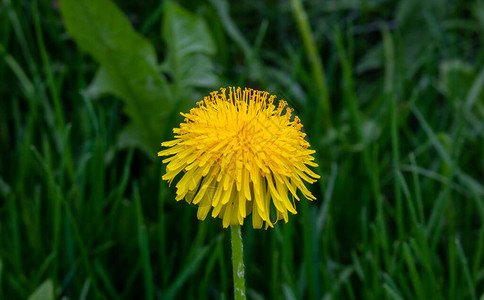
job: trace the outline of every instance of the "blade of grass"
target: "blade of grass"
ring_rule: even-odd
[[[453,182],[448,178],[432,170],[423,168],[418,166],[408,165],[401,165],[401,170],[419,174],[426,177],[441,183],[441,184],[445,186],[449,186],[452,190],[464,196],[470,196],[470,193],[463,187]]]
[[[397,300],[404,300],[404,298],[396,291],[390,286],[386,283],[384,283],[383,286],[384,290],[386,291],[387,295],[390,299]]]
[[[379,183],[380,179],[378,161],[379,146],[375,145],[373,149],[372,156],[372,163],[373,167],[371,171],[372,176],[371,177],[373,182],[375,186],[373,188],[375,194],[379,194],[375,200],[376,204],[376,220],[375,220],[378,231],[378,235],[377,236],[380,242],[379,243],[382,249],[382,253],[385,265],[390,268],[391,264],[391,259],[392,255],[389,249],[390,249],[389,236],[387,228],[387,217],[385,213],[384,206],[384,202],[385,200],[383,196],[380,192],[380,185]]]
[[[55,258],[55,257],[52,253],[46,257],[40,266],[38,270],[35,275],[35,282],[41,282],[42,279],[46,277],[46,273],[48,272],[48,268],[50,267],[52,263]]]
[[[422,194],[419,177],[417,172],[413,171],[412,174],[413,184],[415,192],[415,198],[418,215],[418,221],[423,224],[425,222],[425,218],[423,205],[422,198]],[[411,165],[414,171],[415,170],[418,168],[415,156],[413,152],[412,153],[411,151],[410,156]]]
[[[352,250],[351,255],[352,264],[358,277],[361,281],[364,281],[365,279],[365,274],[362,267],[360,258],[358,256],[354,250],[353,252]]]
[[[213,280],[212,274],[216,263],[219,258],[223,240],[223,235],[218,235],[214,240],[214,248],[213,252],[209,256],[206,264],[203,278],[201,282],[198,297],[200,299],[208,299],[209,293],[209,289],[215,284],[211,281]]]
[[[428,299],[425,295],[424,290],[422,284],[422,280],[419,274],[415,265],[415,261],[411,253],[411,251],[407,243],[403,243],[403,253],[407,268],[409,271],[409,276],[415,291],[416,300],[417,299]]]
[[[386,285],[396,294],[401,297],[403,297],[402,294],[402,292],[400,291],[403,287],[400,286],[400,289],[398,288],[396,283],[395,282],[392,277],[388,276],[390,275],[386,273],[383,273],[382,276],[383,281],[384,281],[383,285],[385,286]]]
[[[314,229],[315,225],[314,218],[312,218],[312,211],[309,206],[310,205],[309,201],[301,201],[301,216],[303,224],[303,245],[304,261],[306,276],[306,280],[308,292],[308,299],[314,300],[319,299],[318,290],[318,276],[317,267],[318,265],[317,260],[318,246],[316,242],[317,237]]]
[[[382,251],[381,242],[379,238],[372,238],[379,236],[379,229],[376,223],[373,222],[368,225],[371,235],[371,254],[372,258],[369,263],[370,272],[371,276],[368,278],[372,281],[368,285],[371,291],[368,297],[377,299],[381,299],[383,296],[381,288],[380,276],[382,260]]]
[[[144,224],[143,215],[141,204],[141,198],[139,192],[138,184],[136,182],[133,184],[134,196],[134,200],[136,211],[136,215],[137,225],[136,223],[138,238],[138,245],[140,253],[140,257],[141,263],[143,267],[143,276],[145,299],[150,300],[154,300],[154,287],[153,274],[151,266],[150,257],[150,252],[146,230],[146,225]]]
[[[327,217],[331,202],[333,198],[332,197],[336,180],[338,173],[338,166],[334,161],[331,165],[330,173],[326,189],[324,194],[323,203],[321,206],[318,216],[316,228],[317,233],[315,234],[319,237],[322,233],[325,221]],[[320,186],[320,190],[323,191],[323,180],[319,180]]]
[[[368,147],[365,143],[362,130],[363,126],[359,109],[354,85],[353,74],[351,66],[351,63],[348,58],[346,52],[342,39],[340,29],[336,28],[334,30],[334,40],[340,60],[344,79],[344,90],[343,90],[345,102],[349,107],[352,131],[355,135],[354,138],[356,144],[360,144],[363,148],[363,161],[365,168],[368,172],[368,176],[370,180],[373,194],[376,200],[381,195],[378,181],[373,172],[372,173],[373,168],[368,149]],[[365,203],[366,206],[369,203]]]
[[[113,202],[112,207],[109,212],[114,216],[118,213],[121,204],[130,178],[132,163],[134,153],[134,149],[130,149],[127,154],[124,164],[123,169],[120,180],[116,186],[116,188],[113,193]],[[116,230],[113,226],[112,231]]]
[[[54,285],[51,279],[48,279],[42,283],[29,297],[28,300],[54,300]]]
[[[279,242],[275,233],[270,236],[270,254],[271,258],[270,291],[270,299],[277,299],[280,294],[281,281],[280,274],[281,273],[280,268],[280,261]]]
[[[20,21],[15,10],[12,5],[11,0],[3,0],[3,3],[10,21],[12,27],[21,49],[24,58],[27,62],[30,71],[34,76],[34,77],[38,78],[36,64],[34,60],[33,56],[30,50],[31,48],[28,43],[25,35]]]
[[[430,241],[430,245],[431,249],[435,249],[437,245],[439,239],[444,226],[442,223],[445,215],[445,211],[449,205],[451,196],[450,189],[448,185],[443,187],[443,189],[439,195],[432,209],[432,212],[426,227],[426,235]]]
[[[106,270],[103,266],[99,260],[95,260],[94,263],[94,267],[100,279],[109,295],[110,299],[119,299],[119,296],[118,296],[115,288]]]
[[[59,136],[64,136],[66,129],[66,122],[64,118],[63,108],[61,102],[58,89],[54,81],[54,76],[49,57],[45,45],[40,20],[37,0],[33,1],[33,17],[35,26],[34,27],[37,40],[37,44],[40,54],[45,72],[47,76],[47,83],[54,106],[54,111],[57,122],[57,127],[59,131]],[[70,147],[70,144],[65,144],[63,149],[59,149],[66,163],[67,173],[72,181],[74,177],[74,164]]]
[[[65,251],[65,260],[67,265],[71,268],[72,272],[72,276],[64,275],[63,283],[62,285],[65,286],[65,292],[67,295],[71,295],[75,294],[75,288],[74,284],[69,284],[67,279],[71,280],[74,275],[76,268],[77,264],[76,257],[77,245],[75,244],[72,226],[71,222],[68,218],[64,218],[64,235],[65,237],[63,243]],[[53,259],[57,258],[52,255]]]
[[[439,155],[449,166],[453,165],[453,161],[447,151],[441,143],[436,135],[433,130],[427,122],[424,117],[420,111],[416,106],[412,106],[412,111],[417,119],[418,119],[419,123],[420,124],[432,143]]]
[[[437,279],[435,276],[436,270],[432,268],[431,261],[430,250],[428,245],[424,239],[424,227],[417,227],[417,238],[419,241],[412,239],[410,241],[410,245],[414,252],[418,258],[417,262],[418,261],[422,264],[423,268],[422,276],[425,280],[426,291],[428,291],[438,299],[443,299],[441,288],[438,284]]]
[[[159,244],[160,250],[159,248],[160,258],[160,269],[162,270],[161,287],[162,290],[167,286],[169,273],[165,270],[167,255],[167,249],[168,247],[166,241],[166,226],[165,207],[166,187],[165,182],[159,179],[158,184],[158,224],[159,240],[160,240]],[[159,174],[161,174],[162,165],[160,163],[160,170]]]
[[[482,269],[481,263],[483,255],[484,250],[484,226],[481,225],[479,231],[479,235],[478,237],[476,250],[473,261],[472,276],[474,280],[474,284],[476,284],[476,287],[479,280],[479,273]]]
[[[185,266],[183,267],[181,271],[172,283],[170,284],[168,289],[164,295],[163,294],[164,299],[170,300],[175,298],[177,294],[184,284],[188,279],[199,267],[204,258],[207,256],[211,247],[207,246],[198,249],[193,259],[186,262]]]
[[[326,78],[325,77],[324,68],[312,33],[307,15],[303,7],[301,0],[290,0],[291,4],[292,12],[308,58],[314,82],[317,89],[317,94],[318,98],[316,104],[315,115],[319,117],[317,119],[322,121],[323,129],[325,131],[331,128],[331,108],[329,100],[329,96]],[[320,128],[316,126],[314,132],[321,132]]]
[[[468,188],[472,190],[479,195],[484,195],[484,185],[481,184],[476,180],[462,171],[458,167],[445,148],[439,140],[432,128],[428,123],[418,108],[414,105],[412,105],[412,111],[430,140],[439,155],[450,168],[452,170],[454,170],[455,174]]]
[[[281,266],[282,270],[282,290],[283,294],[287,297],[295,297],[296,291],[296,286],[295,273],[291,273],[288,269],[286,264]]]
[[[419,224],[417,216],[410,192],[410,191],[406,182],[405,179],[400,171],[396,171],[395,176],[395,177],[398,181],[399,184],[402,188],[403,193],[406,199],[407,204],[410,214],[410,218],[413,224],[413,227],[416,228]]]
[[[254,47],[251,47],[248,41],[243,35],[230,15],[230,11],[229,2],[225,0],[210,0],[210,2],[215,8],[222,24],[227,34],[241,50],[244,56],[246,66],[244,72],[238,80],[238,85],[244,85],[246,79],[250,76],[251,78],[263,81],[265,76],[262,76],[260,65],[257,59],[257,51],[258,43],[262,41],[262,39],[265,35],[266,27],[265,22],[262,23],[258,33]]]
[[[81,293],[79,297],[79,300],[86,300],[88,296],[91,284],[91,282],[89,278],[87,278],[84,282],[83,287],[82,285]]]
[[[75,221],[70,208],[68,205],[64,205],[64,211],[73,231],[74,238],[78,245],[76,248],[79,252],[82,263],[87,273],[89,279],[93,287],[92,286],[93,294],[93,298],[97,298],[101,296],[97,287],[97,281],[95,276],[93,270],[86,245],[80,231],[78,226]]]
[[[42,156],[34,146],[31,146],[31,151],[34,156],[40,164],[42,168],[45,173],[48,187],[49,195],[51,195],[53,220],[52,236],[53,238],[52,248],[52,252],[55,256],[59,256],[60,245],[61,223],[62,219],[61,217],[62,209],[61,211],[62,200],[63,196],[61,191],[55,180],[54,172],[50,166],[48,159]],[[59,260],[54,258],[53,265],[53,271],[52,275],[55,280],[58,275],[59,268],[58,264]]]
[[[473,105],[477,102],[484,87],[484,65],[481,69],[481,70],[472,85],[471,88],[468,93],[465,100],[465,108],[470,114],[470,111]]]
[[[380,30],[382,37],[383,41],[384,57],[385,60],[384,65],[384,93],[389,96],[394,96],[395,92],[395,52],[393,38],[387,26],[382,26]]]
[[[455,241],[451,238],[449,238],[448,245],[448,263],[449,269],[448,274],[449,272],[449,282],[448,291],[449,299],[455,299],[457,298],[456,287],[457,283],[457,279],[456,256],[457,256],[456,249],[456,245]]]
[[[123,290],[121,294],[121,299],[131,300],[130,293],[129,295],[130,290],[132,292],[133,285],[137,282],[136,280],[139,276],[139,274],[142,270],[142,264],[139,260],[138,262],[132,270],[132,271],[128,278],[127,278],[123,287]],[[135,294],[139,294],[139,289],[135,287]]]
[[[261,82],[265,76],[262,75],[263,69],[262,69],[258,60],[258,56],[260,52],[261,45],[267,32],[268,24],[268,20],[263,20],[257,34],[256,39],[254,45],[251,49],[251,53],[249,59],[246,64],[247,68],[244,68],[244,72],[239,77],[238,81],[238,85],[244,85],[252,74],[251,73],[261,74],[260,78]]]
[[[165,2],[161,1],[160,2],[156,8],[156,9],[152,11],[150,15],[146,18],[141,26],[140,31],[144,36],[148,31],[150,29],[159,21],[163,12],[164,3]]]
[[[74,165],[72,160],[70,142],[69,144],[72,126],[70,123],[65,126],[65,128],[62,134],[62,137],[60,153],[62,153],[60,160],[60,163],[58,168],[59,176],[58,174],[59,180],[59,185],[61,188],[65,187],[66,180],[70,179],[73,180],[75,175],[74,172]],[[69,176],[64,176],[66,172]]]
[[[217,247],[219,247],[219,254],[220,252],[219,259],[219,268],[221,279],[221,288],[220,286],[221,294],[221,298],[225,300],[228,296],[228,282],[227,278],[229,278],[230,270],[227,269],[227,267],[225,257],[225,249],[222,244],[222,243],[218,244]]]
[[[101,134],[99,122],[99,119],[94,108],[92,103],[92,99],[89,96],[85,91],[81,91],[80,93],[81,99],[82,99],[86,109],[87,115],[89,117],[90,121],[87,125],[92,126],[94,136],[98,136]]]
[[[33,85],[31,81],[22,68],[18,63],[14,57],[7,53],[5,54],[2,53],[3,58],[6,64],[16,76],[23,90],[23,92],[27,99],[34,99],[35,91],[34,85]],[[0,43],[0,47],[4,47],[1,45]]]
[[[220,1],[210,0],[212,4],[216,9],[222,23],[227,33],[230,37],[241,49],[245,57],[246,61],[250,61],[251,53],[251,48],[249,44],[240,31],[230,16],[230,11],[228,2],[225,0]]]
[[[22,261],[21,256],[22,250],[20,241],[20,237],[19,222],[18,213],[17,202],[13,194],[7,199],[9,210],[10,220],[12,231],[11,236],[12,234],[12,258],[13,266],[16,271],[21,272],[22,268]]]
[[[393,170],[394,184],[394,193],[396,209],[396,219],[398,235],[399,239],[404,239],[404,233],[403,206],[402,202],[401,189],[397,177],[397,173],[400,168],[400,149],[399,142],[398,123],[397,98],[394,86],[395,86],[395,60],[393,39],[390,32],[386,27],[382,27],[381,32],[383,40],[385,59],[385,67],[384,90],[385,94],[389,97],[391,105],[390,110],[391,141],[392,147]]]
[[[475,300],[477,299],[476,294],[475,288],[471,277],[470,271],[469,271],[467,259],[459,239],[455,238],[455,243],[457,247],[457,251],[460,261],[462,265],[462,269],[464,273],[464,277],[466,282],[468,286],[468,291],[471,297],[471,299]]]
[[[349,299],[351,300],[355,300],[356,298],[355,293],[353,289],[353,285],[352,287],[351,282],[352,281],[348,280],[345,283],[345,288],[349,296]]]
[[[282,291],[284,295],[284,299],[289,300],[295,300],[297,299],[293,292],[293,291],[287,284],[283,284],[282,287]]]
[[[281,260],[282,278],[290,287],[293,291],[295,290],[294,279],[295,270],[294,253],[294,248],[292,243],[294,236],[294,226],[284,226],[282,229],[282,245],[284,245],[281,250]]]

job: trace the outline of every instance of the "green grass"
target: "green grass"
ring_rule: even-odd
[[[323,179],[310,187],[319,200],[298,202],[298,214],[268,230],[252,230],[250,220],[243,229],[246,282],[249,299],[484,299],[484,2],[480,1],[267,1],[245,1],[243,5],[225,1],[190,1],[154,3],[61,0],[59,9],[53,1],[0,1],[0,299],[195,299],[233,299],[230,235],[218,219],[196,220],[196,207],[174,201],[175,189],[160,180],[164,168],[155,153],[183,118],[177,112],[186,111],[211,91],[233,84],[268,90],[289,102],[301,119],[320,166],[315,170]]]

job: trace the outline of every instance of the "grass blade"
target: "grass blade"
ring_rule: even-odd
[[[170,300],[175,298],[177,293],[181,288],[185,282],[199,267],[204,258],[208,255],[210,248],[209,246],[203,246],[205,247],[199,248],[192,260],[188,261],[188,262],[182,269],[178,276],[177,276],[164,295],[164,299]]]
[[[329,100],[329,94],[323,66],[310,26],[307,15],[303,7],[301,0],[291,0],[292,12],[308,58],[314,82],[317,88],[317,94],[319,98],[316,103],[316,116],[323,116],[319,118],[325,131],[331,128],[331,106]],[[318,133],[320,128],[315,128]]]
[[[475,288],[471,277],[470,271],[469,271],[467,259],[459,239],[456,238],[455,241],[457,248],[457,253],[459,257],[462,267],[464,273],[464,277],[466,282],[468,286],[468,291],[470,295],[471,299],[475,300],[477,299],[476,294]]]
[[[150,259],[150,252],[146,230],[146,227],[144,223],[142,210],[141,203],[141,198],[139,193],[139,189],[137,183],[134,183],[133,187],[134,191],[134,201],[136,209],[137,223],[138,243],[140,254],[140,258],[143,269],[144,287],[145,299],[150,300],[154,300],[154,284]]]

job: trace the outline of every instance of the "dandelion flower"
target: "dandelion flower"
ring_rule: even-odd
[[[211,216],[223,219],[223,228],[232,225],[243,225],[245,218],[252,213],[253,228],[261,228],[264,222],[266,229],[282,219],[287,222],[289,213],[296,214],[294,198],[300,200],[296,190],[300,190],[303,196],[311,201],[315,199],[303,182],[313,183],[320,177],[308,168],[317,166],[312,155],[315,151],[309,149],[310,145],[305,139],[305,134],[300,130],[303,126],[297,116],[292,117],[292,109],[286,107],[287,103],[281,99],[275,106],[275,96],[263,91],[230,87],[227,96],[225,88],[213,92],[188,113],[181,113],[185,118],[178,128],[173,129],[175,139],[160,144],[168,148],[159,152],[157,156],[171,156],[162,161],[167,164],[166,174],[161,177],[170,184],[179,173],[183,171],[183,175],[176,185],[176,200],[184,200],[198,206],[197,217],[203,221],[211,210]]]

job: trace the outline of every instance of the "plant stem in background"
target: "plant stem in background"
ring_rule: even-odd
[[[245,286],[245,280],[243,258],[243,246],[242,242],[241,229],[240,225],[233,226],[232,224],[231,229],[232,257],[233,265],[234,292],[234,299],[239,300],[246,299]]]
[[[331,109],[329,101],[329,96],[322,62],[319,55],[311,30],[307,16],[302,5],[301,0],[291,0],[292,11],[303,42],[304,48],[308,57],[312,74],[317,90],[319,97],[317,104],[317,109],[315,110],[317,119],[321,119],[325,130],[329,129],[331,126]]]

